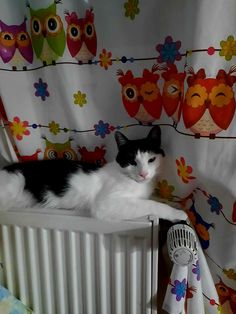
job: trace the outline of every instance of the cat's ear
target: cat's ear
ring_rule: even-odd
[[[118,149],[123,145],[127,143],[129,141],[127,137],[122,134],[121,132],[117,131],[115,133],[115,138],[118,148]]]
[[[154,126],[150,131],[147,137],[149,139],[156,142],[154,143],[158,143],[159,146],[161,146],[161,130],[159,126],[157,125],[158,126]]]

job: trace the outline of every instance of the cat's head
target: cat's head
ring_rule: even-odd
[[[161,147],[161,131],[159,126],[154,126],[150,131],[147,137],[142,139],[134,140],[130,140],[120,132],[118,130],[115,134],[115,137],[118,148],[118,153],[116,159],[116,161],[122,169],[122,172],[134,180],[138,182],[145,182],[150,180],[157,176],[159,172],[161,161],[165,154]]]

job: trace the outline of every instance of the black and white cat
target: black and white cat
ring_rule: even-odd
[[[182,220],[186,220],[187,217],[184,211],[175,209],[167,205],[148,199],[153,191],[157,176],[160,171],[161,161],[164,156],[164,152],[161,147],[161,131],[159,127],[155,126],[150,131],[147,137],[143,139],[133,140],[129,140],[120,132],[114,133],[118,148],[118,153],[115,161],[109,163],[101,168],[75,161],[61,160],[45,160],[11,164],[0,171],[0,210],[6,210],[12,208],[41,207],[48,208],[75,209],[80,214],[94,217],[105,220],[116,220],[133,219],[144,216],[152,215],[173,221]]]

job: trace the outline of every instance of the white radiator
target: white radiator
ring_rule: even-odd
[[[25,304],[32,308],[36,314],[157,314],[155,298],[157,292],[158,240],[158,227],[155,220],[117,223],[106,223],[87,218],[83,218],[66,213],[54,214],[34,212],[12,212],[0,213],[0,222],[2,239],[1,248],[3,268],[3,279],[1,284],[7,288]]]

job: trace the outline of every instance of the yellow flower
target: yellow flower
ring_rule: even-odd
[[[188,105],[194,108],[196,108],[200,106],[203,106],[206,99],[207,99],[208,95],[205,87],[199,84],[196,84],[195,86],[189,87],[186,93],[186,100]]]
[[[220,43],[221,48],[222,48],[219,53],[219,55],[225,57],[225,60],[228,61],[232,59],[233,58],[231,57],[236,55],[236,41],[234,40],[234,36],[230,35],[225,42],[223,39]]]
[[[111,52],[107,52],[106,49],[103,49],[99,56],[100,60],[99,59],[100,63],[100,66],[104,68],[105,68],[106,71],[108,68],[108,66],[112,65],[112,63],[111,56],[112,56]]]
[[[173,198],[172,192],[173,192],[175,188],[172,186],[168,184],[167,180],[161,180],[163,181],[159,181],[157,185],[157,192],[160,197],[164,199],[170,200],[174,199]]]
[[[13,121],[9,123],[10,128],[13,135],[15,137],[19,140],[22,140],[24,134],[25,135],[29,135],[30,133],[30,132],[27,128],[29,125],[28,121],[20,121],[19,117],[14,117]]]
[[[51,121],[48,126],[49,126],[49,128],[50,132],[54,134],[55,135],[56,135],[60,132],[59,125],[59,124],[54,121]]]
[[[74,104],[79,105],[80,107],[84,107],[82,106],[87,103],[86,96],[86,94],[85,94],[80,91],[79,91],[73,95],[74,99]]]
[[[209,95],[209,97],[213,105],[219,108],[224,107],[222,106],[228,105],[231,101],[233,97],[233,92],[231,87],[225,84],[222,83],[218,85],[214,87],[213,87],[211,92]]]
[[[143,84],[140,89],[140,93],[144,100],[152,102],[150,101],[157,99],[159,91],[158,88],[156,84],[151,82],[147,82]]]
[[[140,11],[138,7],[139,3],[139,1],[137,0],[128,0],[128,1],[124,3],[125,12],[125,16],[128,17],[130,17],[131,20],[134,20],[135,16],[135,15],[139,14]]]

